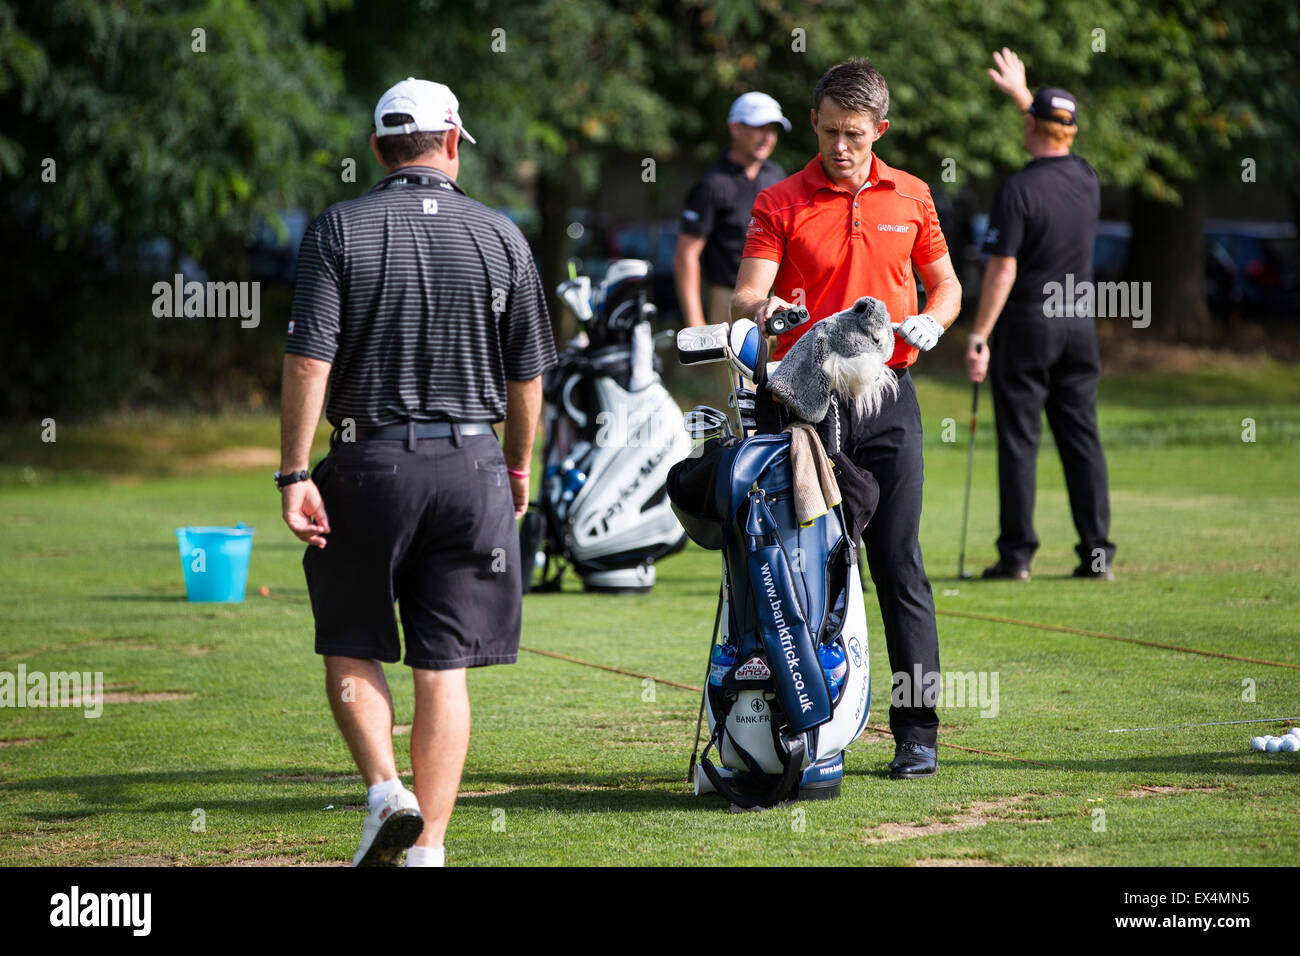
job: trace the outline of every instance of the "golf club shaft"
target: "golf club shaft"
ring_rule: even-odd
[[[959,558],[959,578],[964,576],[964,562],[967,533],[968,515],[971,490],[977,419],[980,382],[974,382],[973,389],[970,428],[962,524]]]
[[[708,676],[706,672],[706,678],[700,702],[694,746],[688,769],[687,782],[693,784],[701,733],[708,682]],[[711,663],[712,647],[716,645],[720,627],[720,620],[723,603],[723,585],[720,585],[719,594],[709,658],[711,672]]]

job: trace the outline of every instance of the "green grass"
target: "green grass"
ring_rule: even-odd
[[[967,707],[943,710],[938,778],[894,783],[883,774],[893,745],[873,734],[851,747],[842,799],[755,814],[729,814],[717,798],[694,798],[683,783],[699,698],[691,692],[623,676],[525,652],[517,665],[473,672],[474,739],[447,845],[452,864],[906,864],[930,860],[1018,864],[1294,865],[1300,861],[1300,755],[1249,753],[1248,737],[1279,729],[1260,725],[1111,734],[1113,728],[1300,715],[1300,671],[948,615],[951,610],[1041,622],[1226,654],[1300,665],[1296,466],[1300,458],[1300,391],[1294,369],[1275,367],[1227,376],[1132,376],[1104,381],[1101,416],[1111,475],[1118,578],[1113,584],[1070,580],[1074,539],[1059,466],[1049,441],[1040,460],[1038,530],[1043,542],[1031,585],[956,580],[969,384],[917,377],[927,444],[922,542],[936,597],[943,670],[999,673],[998,716]],[[297,543],[281,523],[267,471],[213,454],[227,447],[277,447],[278,427],[270,415],[60,427],[56,444],[41,444],[37,427],[0,433],[0,671],[98,670],[117,693],[178,692],[177,699],[106,704],[99,720],[72,709],[0,709],[0,864],[345,862],[356,848],[365,793],[327,711]],[[524,645],[689,684],[701,683],[716,594],[717,556],[694,548],[662,563],[652,596],[533,595],[525,601]],[[191,605],[185,601],[174,528],[241,521],[257,527],[248,599],[243,605]],[[997,499],[988,390],[984,392],[967,558],[975,568],[993,558]],[[867,593],[874,695],[871,726],[885,726],[889,668],[874,595]],[[409,677],[389,667],[399,722],[409,722],[413,707]],[[1240,440],[1244,417],[1256,420],[1257,442]],[[410,772],[405,737],[398,738],[399,768]],[[956,442],[943,441],[944,418],[956,420]],[[194,809],[204,810],[206,829],[193,832]]]

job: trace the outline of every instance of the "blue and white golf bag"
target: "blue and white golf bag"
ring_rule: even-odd
[[[659,376],[652,332],[656,309],[649,301],[651,263],[640,260],[615,260],[594,293],[588,276],[566,281],[557,290],[582,326],[582,334],[559,355],[559,363],[544,379],[544,473],[537,497],[520,526],[521,553],[527,564],[523,590],[559,590],[564,569],[572,565],[589,591],[645,592],[655,584],[655,562],[682,549],[687,541],[666,497],[664,487],[670,466],[691,450],[680,410]]]
[[[863,731],[871,705],[867,626],[854,535],[849,535],[842,503],[802,526],[796,518],[789,432],[713,439],[675,469],[668,488],[678,517],[691,539],[705,548],[722,551],[723,577],[718,641],[713,648],[704,704],[711,736],[694,775],[697,794],[716,791],[745,809],[771,806],[791,799],[837,798],[843,773],[843,750]],[[708,758],[715,750],[718,766]]]

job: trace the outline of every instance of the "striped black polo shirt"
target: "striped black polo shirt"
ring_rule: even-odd
[[[332,363],[326,417],[337,428],[348,418],[361,428],[415,421],[498,422],[506,417],[506,380],[529,381],[555,364],[555,351],[542,285],[525,239],[509,218],[468,197],[449,175],[432,168],[410,166],[388,175],[364,197],[332,205],[307,228],[301,244],[286,351]]]

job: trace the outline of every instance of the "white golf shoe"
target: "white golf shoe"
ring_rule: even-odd
[[[424,824],[415,795],[403,787],[389,796],[382,805],[367,815],[363,824],[363,834],[360,847],[353,859],[352,866],[397,866],[400,855],[417,840],[423,829]]]

